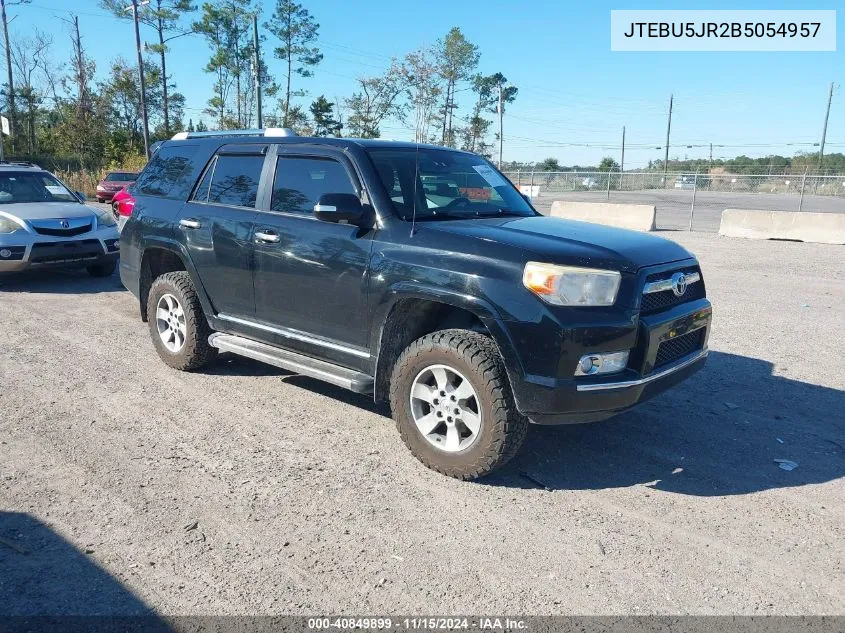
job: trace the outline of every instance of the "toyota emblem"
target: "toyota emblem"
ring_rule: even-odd
[[[672,281],[672,289],[675,295],[679,297],[685,294],[687,287],[687,280],[685,274],[681,272],[673,274],[671,281]]]

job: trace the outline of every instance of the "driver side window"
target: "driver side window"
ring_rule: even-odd
[[[313,215],[313,208],[323,194],[358,194],[345,168],[337,161],[329,158],[313,157],[281,156],[277,161],[272,193],[271,206],[272,211]]]

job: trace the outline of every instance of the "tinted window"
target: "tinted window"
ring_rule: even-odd
[[[187,145],[179,142],[171,145],[164,145],[152,158],[138,178],[135,189],[141,195],[185,200],[193,183],[191,176],[193,171],[192,159],[198,149],[198,145]]]
[[[314,206],[322,195],[332,193],[346,193],[358,195],[347,172],[341,164],[331,159],[308,157],[280,157],[277,162],[272,197],[271,208],[276,211],[312,214]]]
[[[208,197],[208,203],[247,207],[255,207],[259,182],[264,160],[264,156],[220,155],[217,159],[213,171]]]
[[[200,183],[197,187],[192,198],[192,200],[204,202],[208,202],[208,194],[212,175],[213,175],[217,158],[215,155],[207,167]]]

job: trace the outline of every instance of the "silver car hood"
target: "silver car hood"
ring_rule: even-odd
[[[33,203],[14,203],[0,204],[0,214],[7,214],[23,220],[34,220],[58,218],[62,219],[87,218],[97,214],[98,209],[84,204],[69,202],[37,202]]]

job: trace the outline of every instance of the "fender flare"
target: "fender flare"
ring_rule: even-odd
[[[376,311],[380,326],[377,331],[371,348],[376,352],[375,367],[375,375],[378,376],[380,369],[383,331],[396,304],[403,299],[417,299],[435,302],[462,309],[476,316],[490,333],[499,348],[507,372],[512,385],[515,380],[521,380],[525,374],[522,363],[504,320],[492,304],[484,299],[449,289],[410,282],[401,282],[388,289],[386,298]],[[376,381],[376,391],[378,391],[378,381]]]
[[[196,291],[205,315],[211,326],[211,318],[214,314],[212,306],[204,287],[184,244],[176,240],[159,236],[144,238],[139,245],[141,283],[139,283],[139,300],[143,315],[145,309],[143,288],[141,284],[143,280],[143,264],[145,255],[149,249],[157,249],[169,251],[179,258],[190,277]]]

